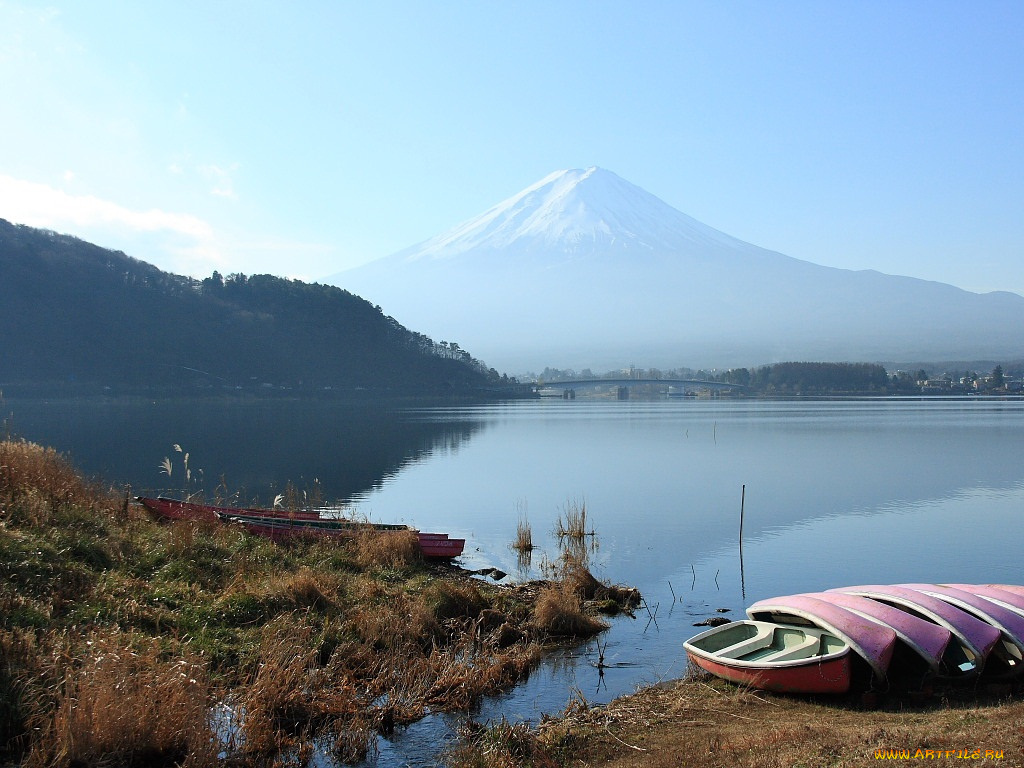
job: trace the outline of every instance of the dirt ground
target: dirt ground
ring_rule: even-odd
[[[570,707],[563,717],[541,724],[540,739],[563,764],[615,768],[707,767],[738,768],[842,768],[890,763],[908,765],[984,765],[1024,767],[1024,700],[1006,690],[957,692],[915,699],[887,699],[868,706],[860,699],[809,699],[745,690],[709,677],[676,682],[649,689],[593,709],[581,702]]]

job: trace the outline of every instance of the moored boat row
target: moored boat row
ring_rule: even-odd
[[[1015,585],[907,584],[842,587],[818,593],[788,595],[759,601],[747,608],[748,619],[721,625],[692,638],[683,644],[691,663],[725,679],[767,690],[801,693],[844,693],[859,685],[879,689],[895,685],[917,688],[938,680],[953,682],[978,678],[1009,681],[1024,674],[1024,588]]]
[[[251,533],[278,541],[300,536],[351,537],[365,530],[390,531],[411,531],[415,533],[420,551],[425,557],[450,559],[463,554],[465,539],[451,538],[445,533],[424,533],[405,525],[368,522],[321,516],[319,512],[309,510],[299,511],[259,508],[226,507],[201,504],[160,497],[140,497],[136,500],[158,518],[169,520],[206,520],[241,526]]]

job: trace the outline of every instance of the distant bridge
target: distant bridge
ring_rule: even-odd
[[[747,388],[743,385],[708,380],[661,378],[635,378],[623,377],[621,378],[600,378],[561,380],[538,383],[537,386],[544,387],[609,384],[623,385],[636,384],[649,384],[654,383],[672,385],[683,385],[704,386],[714,388],[742,390]]]
[[[705,389],[742,391],[747,388],[743,385],[714,381],[691,379],[661,378],[635,378],[624,377],[620,378],[602,378],[559,380],[547,382],[539,382],[535,385],[538,390],[549,388],[561,388],[566,392],[565,397],[577,387],[608,385],[613,385],[619,387],[621,397],[628,392],[628,388],[633,385],[639,385],[656,384],[660,385],[690,387],[694,389]]]

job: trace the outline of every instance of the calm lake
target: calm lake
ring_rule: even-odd
[[[388,408],[291,401],[225,402],[3,401],[1,414],[10,433],[65,451],[79,468],[112,484],[130,484],[133,492],[182,493],[184,451],[193,474],[188,490],[204,487],[209,495],[221,480],[244,501],[268,502],[291,481],[302,490],[319,481],[325,499],[342,501],[375,521],[400,522],[468,538],[462,564],[468,568],[499,567],[515,579],[539,578],[541,565],[560,556],[555,526],[568,508],[584,505],[595,534],[586,553],[598,579],[639,587],[648,605],[632,618],[619,618],[600,639],[608,668],[598,671],[596,641],[552,656],[514,692],[482,704],[476,718],[532,719],[561,710],[573,695],[600,703],[644,685],[681,676],[687,667],[680,643],[700,630],[692,625],[724,608],[734,618],[760,597],[859,583],[944,581],[1024,583],[1020,541],[1024,520],[1024,401],[973,398],[812,401],[675,400],[655,401],[547,400],[463,407]],[[458,718],[438,715],[380,742],[376,765],[428,764],[438,742],[449,738]],[[524,565],[510,547],[520,520],[529,521],[538,549]],[[170,479],[158,469],[165,456],[175,465]],[[739,545],[741,501],[744,514],[742,563]]]

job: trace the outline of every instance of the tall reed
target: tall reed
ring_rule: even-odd
[[[587,531],[587,515],[586,502],[577,502],[573,500],[566,503],[564,510],[564,517],[559,515],[556,525],[555,533],[560,538],[581,539],[594,533]]]
[[[529,521],[522,517],[517,524],[517,535],[512,547],[521,553],[528,552],[535,548],[532,539],[532,530]]]

